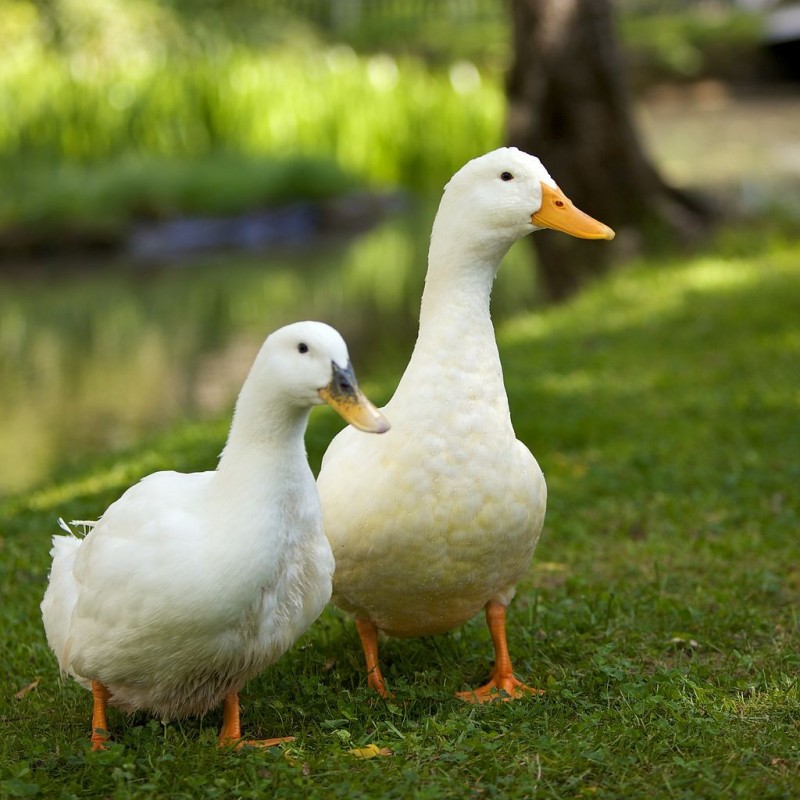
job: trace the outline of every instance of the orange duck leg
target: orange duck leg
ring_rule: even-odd
[[[105,743],[109,740],[108,727],[106,712],[109,695],[108,689],[103,684],[96,680],[92,680],[91,687],[93,698],[92,725],[91,743],[93,751],[106,750]]]
[[[241,736],[240,711],[238,692],[232,692],[225,696],[223,703],[223,721],[219,736],[219,747],[233,746],[237,750],[245,746],[266,748],[294,740],[294,737],[281,737],[262,740],[243,740]]]
[[[487,622],[495,649],[495,662],[490,679],[486,684],[476,689],[457,693],[458,698],[471,703],[482,703],[500,700],[507,701],[537,694],[542,694],[543,690],[526,686],[514,676],[508,650],[506,636],[506,607],[500,603],[492,601],[487,604],[485,610]]]
[[[368,684],[384,699],[390,699],[394,696],[387,689],[378,662],[378,631],[376,627],[371,621],[356,617],[355,623],[361,642],[365,658]]]

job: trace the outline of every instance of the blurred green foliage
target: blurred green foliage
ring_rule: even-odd
[[[505,107],[501,76],[510,55],[508,8],[499,0],[439,3],[278,2],[274,0],[203,1],[159,0],[0,0],[0,170],[7,174],[11,164],[95,164],[128,155],[194,160],[232,151],[247,158],[310,156],[332,160],[343,170],[369,182],[438,188],[464,161],[502,142]],[[707,77],[724,59],[741,66],[743,51],[754,49],[759,31],[751,16],[711,6],[682,13],[648,14],[619,5],[622,32],[630,57],[632,81]],[[39,174],[29,190],[18,181],[13,196],[50,190]],[[0,222],[24,213],[25,199],[17,212],[8,198],[0,210]]]
[[[398,61],[390,55],[359,56],[348,46],[323,47],[310,33],[293,41],[291,47],[276,42],[267,50],[184,24],[171,7],[146,0],[51,4],[59,12],[47,15],[25,0],[1,0],[0,8],[6,52],[0,68],[0,160],[14,158],[92,163],[130,153],[193,158],[224,151],[254,156],[312,155],[334,159],[342,168],[370,181],[437,186],[465,160],[497,144],[502,134],[503,97],[498,83],[484,80],[475,65],[464,61],[446,69],[434,67],[415,57]]]
[[[280,2],[276,0],[128,0],[0,0],[0,176],[5,190],[0,198],[0,244],[15,252],[35,241],[115,241],[132,218],[188,213],[232,213],[345,191],[356,181],[436,190],[467,160],[502,143],[505,111],[501,74],[510,55],[508,8],[498,0],[439,3]],[[724,62],[742,65],[742,52],[753,49],[757,29],[748,15],[704,12],[653,14],[620,5],[633,82],[703,77]]]
[[[643,89],[660,82],[687,82],[707,78],[739,82],[752,82],[762,69],[760,52],[762,25],[759,15],[740,10],[712,9],[671,10],[671,13],[657,14],[620,14],[620,33],[626,49],[629,81],[635,89]]]
[[[86,231],[87,237],[105,230],[111,238],[122,234],[130,217],[152,220],[182,215],[228,215],[300,201],[316,201],[334,197],[356,188],[357,181],[330,160],[310,157],[263,158],[223,152],[194,158],[121,154],[119,158],[89,165],[70,162],[46,163],[37,160],[7,163],[4,178],[4,191],[0,198],[0,223],[8,226],[8,235],[22,225],[21,238],[29,228],[44,225],[52,236],[65,229]]]

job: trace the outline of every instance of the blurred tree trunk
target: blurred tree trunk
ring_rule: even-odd
[[[559,185],[578,207],[617,230],[619,244],[661,231],[683,242],[696,240],[710,227],[712,213],[702,201],[667,185],[645,155],[636,132],[613,21],[610,0],[510,0],[513,17],[514,61],[506,83],[509,102],[508,134],[510,143],[539,157]],[[560,300],[572,293],[591,275],[608,269],[614,246],[546,233],[530,237],[537,252],[540,278],[549,299]]]

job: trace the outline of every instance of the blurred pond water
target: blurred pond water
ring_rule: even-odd
[[[221,254],[190,262],[150,265],[121,261],[112,263],[24,265],[0,273],[0,496],[40,483],[67,461],[76,462],[94,453],[122,449],[178,420],[213,417],[230,409],[260,343],[270,330],[297,319],[317,318],[335,325],[347,339],[359,377],[367,386],[389,348],[409,354],[414,342],[432,218],[436,200],[411,204],[406,211],[354,240],[324,242],[304,249],[271,254]],[[535,297],[529,249],[522,243],[509,255],[497,283],[493,307],[500,316],[529,306]]]

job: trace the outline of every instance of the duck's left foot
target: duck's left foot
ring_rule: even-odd
[[[218,745],[220,748],[229,747],[238,750],[246,747],[259,748],[269,748],[284,743],[294,741],[295,737],[282,737],[260,740],[223,739],[221,736]]]
[[[456,693],[456,697],[469,703],[483,703],[499,701],[506,702],[512,700],[544,694],[543,690],[527,686],[512,675],[504,675],[491,678],[485,685],[475,689]]]
[[[294,740],[294,737],[281,737],[262,740],[255,740],[243,739],[241,735],[239,700],[237,692],[231,692],[223,700],[223,721],[218,742],[219,748],[230,747],[238,750],[244,747],[266,748]]]

